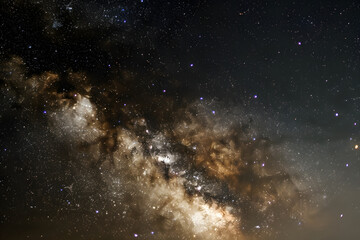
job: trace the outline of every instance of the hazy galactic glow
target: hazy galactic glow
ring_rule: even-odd
[[[360,4],[356,1],[331,3],[306,1],[278,1],[274,4],[260,4],[249,1],[166,1],[13,1],[5,0],[0,5],[1,32],[0,91],[0,143],[1,191],[0,238],[8,240],[27,239],[77,239],[246,240],[358,239],[360,228],[356,227],[360,220],[359,165],[360,154],[358,40],[355,35],[360,27],[357,11]]]

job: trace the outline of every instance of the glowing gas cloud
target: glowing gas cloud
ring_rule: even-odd
[[[81,210],[83,205],[91,212],[110,217],[105,221],[112,224],[106,226],[113,235],[126,238],[155,235],[160,239],[261,239],[265,237],[275,237],[287,223],[295,225],[303,221],[309,206],[309,196],[305,188],[301,190],[295,179],[282,165],[280,159],[274,155],[275,148],[269,139],[254,136],[257,131],[246,116],[237,116],[229,111],[225,115],[218,114],[218,110],[204,100],[178,104],[172,97],[150,94],[145,89],[133,89],[131,83],[137,76],[129,76],[126,72],[121,73],[128,84],[121,84],[116,81],[111,81],[104,84],[92,84],[85,72],[71,72],[64,81],[72,86],[71,90],[62,91],[61,85],[64,80],[55,72],[45,72],[39,75],[28,76],[21,58],[14,57],[3,64],[4,90],[25,113],[35,113],[46,122],[46,126],[60,144],[68,146],[72,159],[68,166],[77,180],[71,186],[71,194],[87,195],[91,204],[83,204],[84,200],[79,201],[77,208]],[[95,188],[100,200],[93,199],[92,192],[84,190]]]

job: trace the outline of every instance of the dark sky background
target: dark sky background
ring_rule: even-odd
[[[0,239],[360,239],[360,3],[358,1],[163,1],[163,0],[0,1]],[[200,221],[194,206],[200,204],[224,210],[227,213],[217,222],[208,216]],[[142,178],[143,169],[151,169],[157,177]],[[161,205],[158,212],[150,212],[144,206]],[[264,207],[271,198],[275,207]],[[128,159],[140,159],[137,166]],[[209,230],[200,231],[201,226],[209,225]],[[170,190],[161,192],[159,186],[168,187]],[[228,213],[236,220],[227,222]],[[169,203],[159,203],[168,196]],[[257,167],[268,167],[264,172]]]

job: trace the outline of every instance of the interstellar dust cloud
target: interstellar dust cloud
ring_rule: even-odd
[[[91,215],[99,216],[106,232],[113,238],[130,239],[137,237],[160,239],[274,239],[285,227],[303,224],[311,206],[309,193],[282,165],[281,153],[273,154],[277,149],[269,139],[262,137],[249,118],[233,114],[231,110],[205,100],[193,101],[178,100],[170,94],[152,94],[149,86],[135,87],[136,76],[125,72],[120,74],[124,81],[111,80],[94,84],[85,72],[70,72],[65,78],[54,72],[29,75],[21,58],[14,56],[2,65],[3,91],[24,114],[34,114],[33,121],[44,120],[46,128],[60,145],[65,145],[68,152],[64,156],[67,167],[73,181],[67,181],[64,190],[71,196],[75,211],[88,217],[92,221]]]

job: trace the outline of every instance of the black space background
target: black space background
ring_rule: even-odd
[[[82,71],[88,74],[91,84],[100,85],[116,78],[116,68],[138,74],[137,79],[123,99],[133,99],[137,102],[146,101],[140,92],[146,91],[149,81],[156,83],[151,93],[155,98],[163,94],[163,88],[179,104],[195,101],[201,97],[218,101],[230,108],[246,108],[253,114],[258,114],[264,123],[263,130],[275,141],[287,141],[305,156],[298,164],[308,166],[311,175],[322,176],[326,188],[334,200],[322,210],[323,217],[335,219],[327,227],[306,230],[302,239],[357,239],[360,233],[356,226],[360,219],[359,154],[353,147],[360,142],[360,3],[356,1],[241,1],[115,1],[71,1],[71,10],[67,9],[70,1],[12,1],[2,0],[0,4],[0,61],[5,62],[15,55],[24,59],[28,76],[49,71],[58,73],[62,80],[58,87],[59,92],[71,91],[74,87],[66,81],[69,71]],[[50,149],[45,145],[58,146],[44,126],[46,122],[41,111],[34,113],[26,112],[6,97],[3,89],[0,104],[1,206],[1,231],[7,239],[23,239],[29,232],[35,234],[53,231],[42,223],[51,207],[63,205],[65,197],[50,186],[70,184],[73,175],[66,167],[74,156],[63,156],[68,150],[61,147]],[[37,212],[28,208],[36,202],[44,207],[44,212]],[[67,232],[64,218],[60,217],[57,221],[62,223],[60,232]],[[346,211],[350,216],[341,223],[338,215]],[[93,229],[94,233],[106,237],[99,226]],[[33,218],[33,225],[26,229],[27,218]],[[29,118],[36,119],[37,124],[28,126]],[[119,21],[105,17],[105,13],[111,16],[119,16]],[[9,233],[21,231],[19,236]],[[59,171],[63,173],[60,181],[58,175]],[[65,219],[72,219],[70,212]],[[350,167],[346,168],[344,163],[350,163]],[[49,164],[42,164],[50,158]]]

